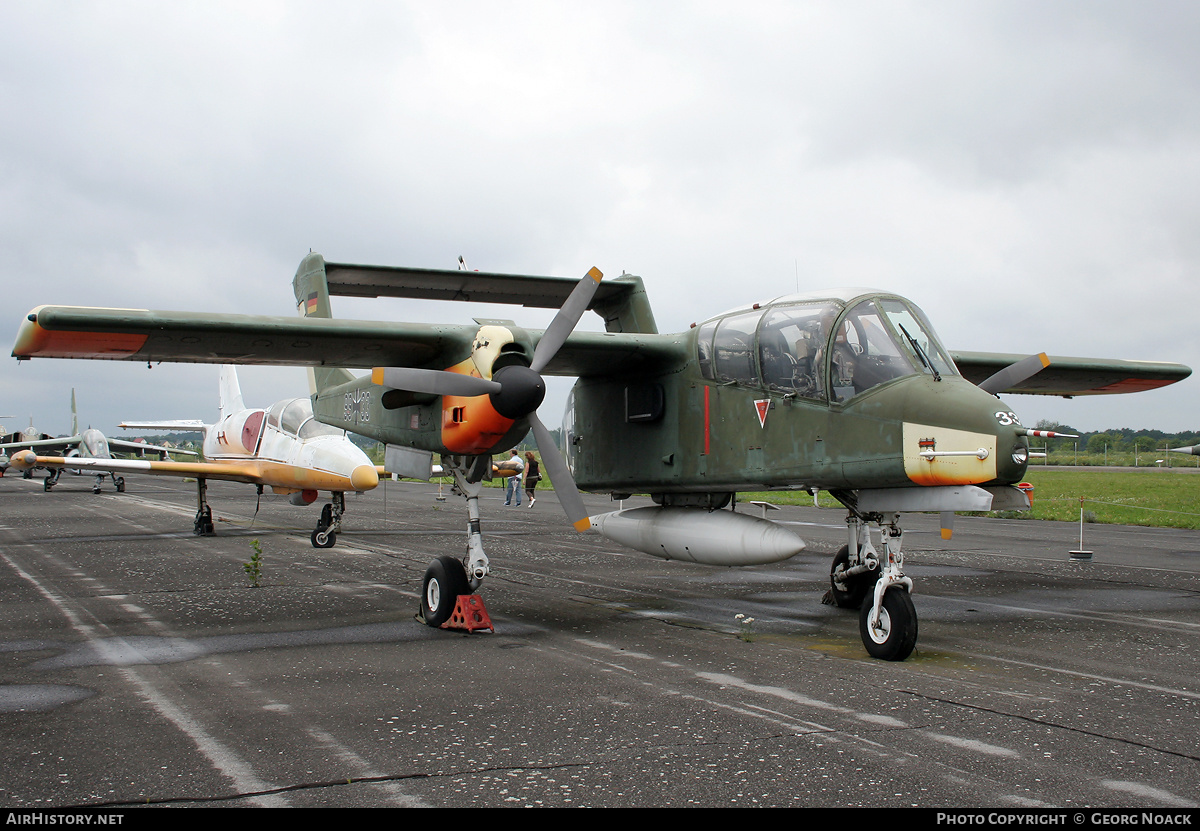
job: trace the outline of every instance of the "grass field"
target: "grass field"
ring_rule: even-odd
[[[1076,470],[1042,470],[1031,467],[1025,479],[1035,487],[1033,511],[1005,515],[1033,519],[1079,521],[1082,497],[1086,522],[1200,529],[1200,475],[1180,473],[1159,469],[1117,470],[1109,468],[1083,468]],[[812,497],[801,491],[776,491],[764,493],[739,493],[739,503],[761,500],[777,504],[812,505]],[[823,491],[818,499],[821,507],[835,507],[839,504]]]
[[[1066,471],[1038,470],[1031,468],[1025,479],[1035,486],[1032,519],[1078,520],[1082,496],[1085,516],[1095,522],[1200,529],[1200,476],[1161,470],[1118,471],[1099,469],[1089,469]]]

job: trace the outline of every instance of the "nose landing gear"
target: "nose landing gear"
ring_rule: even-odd
[[[345,511],[345,502],[344,493],[336,492],[332,494],[332,502],[324,506],[316,528],[311,534],[311,542],[314,548],[331,548],[335,544],[337,535],[341,528],[342,518]]]
[[[847,519],[849,542],[837,552],[831,566],[831,597],[833,604],[841,608],[860,608],[860,635],[865,648],[872,657],[893,661],[904,661],[915,648],[918,630],[917,614],[911,598],[912,580],[903,573],[902,531],[899,526],[899,514],[860,514],[852,508]],[[869,525],[873,523],[880,529],[880,551],[872,544]]]

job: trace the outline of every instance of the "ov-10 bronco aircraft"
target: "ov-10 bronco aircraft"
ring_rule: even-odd
[[[57,438],[37,433],[31,424],[28,430],[0,445],[0,464],[11,467],[10,456],[20,450],[52,453],[73,463],[66,468],[80,474],[85,465],[99,471],[92,489],[94,493],[100,493],[104,477],[109,475],[117,492],[125,492],[125,481],[116,471],[94,465],[112,460],[112,449],[143,456],[148,452],[156,453],[165,460],[172,453],[189,456],[197,456],[193,451],[107,437],[98,429],[89,427],[81,432],[78,425],[75,392],[71,390],[71,435]],[[35,468],[45,468],[49,471],[42,485],[47,493],[57,484],[64,467],[40,464],[21,468],[28,479]]]
[[[489,571],[479,525],[480,480],[492,474],[490,456],[511,449],[532,429],[548,475],[572,524],[655,556],[726,566],[786,560],[804,548],[802,540],[775,523],[727,510],[737,492],[782,488],[830,491],[848,510],[847,543],[832,560],[830,593],[839,605],[860,608],[860,633],[870,655],[901,661],[915,648],[917,619],[902,561],[900,513],[1028,508],[1028,497],[1016,487],[1027,469],[1029,431],[997,394],[1011,392],[1065,395],[1130,392],[1170,384],[1191,374],[1179,364],[948,352],[917,305],[888,292],[853,289],[789,296],[732,310],[679,334],[659,334],[641,279],[629,274],[604,282],[595,268],[582,279],[333,264],[312,253],[300,265],[292,286],[303,319],[51,306],[37,307],[24,320],[12,354],[19,359],[41,357],[280,364],[317,367],[313,407],[318,420],[387,442],[387,471],[427,479],[436,452],[466,501],[469,520],[466,560],[436,559],[425,573],[422,606],[425,622],[438,626],[450,617],[458,595],[477,588]],[[472,325],[332,320],[330,294],[513,303],[560,310],[545,332],[521,328],[510,321],[478,320]],[[536,411],[545,395],[543,374],[577,376],[564,423],[565,455],[556,448]],[[576,488],[614,495],[649,494],[657,505],[589,517]],[[605,333],[572,332],[589,308],[604,319]],[[362,378],[327,366],[371,368]]]
[[[311,536],[313,546],[325,549],[334,545],[345,508],[345,491],[368,491],[378,485],[378,470],[363,452],[340,429],[315,421],[309,398],[286,399],[265,410],[245,407],[234,367],[228,364],[220,369],[219,419],[214,425],[192,420],[126,422],[120,426],[127,429],[159,429],[202,432],[205,462],[182,462],[80,457],[73,458],[40,456],[27,449],[12,454],[11,465],[18,469],[42,467],[59,471],[64,467],[103,471],[195,477],[198,484],[198,506],[193,533],[208,536],[215,530],[207,497],[207,479],[255,483],[260,494],[266,485],[276,493],[290,495],[293,504],[307,505],[318,499],[318,491],[330,491],[333,500],[323,507],[321,518]]]

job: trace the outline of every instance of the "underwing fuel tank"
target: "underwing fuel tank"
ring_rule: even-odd
[[[770,521],[728,511],[711,511],[696,508],[660,507],[639,507],[591,517],[592,525],[606,538],[639,551],[668,560],[681,560],[700,564],[726,566],[748,566],[783,561],[805,549],[805,543],[793,533]]]

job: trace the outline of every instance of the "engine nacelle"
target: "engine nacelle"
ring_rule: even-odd
[[[604,514],[592,518],[592,524],[605,537],[633,549],[668,560],[682,560],[706,565],[745,566],[778,562],[794,556],[805,548],[805,543],[790,531],[770,521],[729,511],[709,511],[701,509],[642,507]]]

